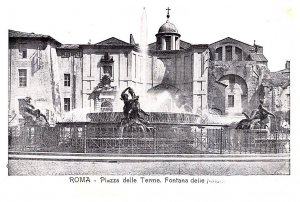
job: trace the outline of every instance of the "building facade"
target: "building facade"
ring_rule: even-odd
[[[274,88],[270,88],[274,79],[268,68],[268,62],[263,53],[263,47],[255,44],[251,45],[228,37],[211,44],[191,44],[182,40],[180,34],[175,25],[171,23],[167,14],[167,20],[159,29],[154,43],[149,44],[145,50],[135,42],[132,34],[128,43],[113,37],[94,44],[62,44],[50,36],[46,35],[9,30],[9,56],[9,111],[11,116],[16,115],[15,122],[22,118],[19,114],[19,102],[27,96],[32,97],[32,104],[46,115],[50,122],[55,123],[71,111],[81,109],[100,112],[113,111],[122,111],[122,103],[120,99],[120,92],[130,85],[146,102],[145,110],[152,111],[156,110],[174,112],[179,111],[190,112],[198,114],[209,113],[221,115],[239,115],[243,112],[256,108],[260,99],[267,99],[270,110],[289,110],[289,104],[283,105],[279,108],[270,94],[275,93],[279,100],[287,99],[284,103],[289,102],[289,87],[279,84],[280,90],[273,92]],[[289,86],[289,77],[281,77],[287,81]]]

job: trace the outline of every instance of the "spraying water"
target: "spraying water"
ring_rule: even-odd
[[[77,108],[63,114],[60,121],[63,122],[84,122],[89,121],[87,117],[87,114],[93,111],[92,110],[91,108]]]
[[[144,6],[142,16],[141,15],[140,33],[140,48],[142,56],[141,61],[141,70],[142,76],[141,74],[142,89],[143,95],[140,96],[144,96],[146,94],[147,88],[147,81],[146,77],[147,71],[148,49],[147,47],[148,43],[148,30],[147,19],[146,10]]]

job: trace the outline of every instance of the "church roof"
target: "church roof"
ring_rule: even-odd
[[[177,33],[178,35],[178,31],[176,27],[173,23],[171,23],[168,21],[165,23],[159,28],[158,33]]]
[[[133,45],[123,41],[114,37],[112,37],[110,38],[105,40],[97,43],[95,45],[111,46],[128,46],[132,47]]]

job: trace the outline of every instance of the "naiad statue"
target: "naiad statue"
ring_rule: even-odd
[[[245,115],[246,119],[243,119],[237,124],[236,129],[266,129],[270,130],[269,126],[266,123],[267,119],[270,123],[269,116],[271,116],[275,118],[275,115],[267,110],[263,105],[263,100],[260,100],[260,104],[259,104],[258,108],[252,111],[250,116],[249,117],[246,113],[242,113]]]
[[[30,97],[26,97],[25,99],[20,102],[20,113],[23,117],[25,121],[24,125],[49,125],[48,121],[45,115],[41,113],[39,109],[35,109],[35,108],[31,103],[31,99]]]
[[[136,96],[135,93],[131,87],[127,87],[121,94],[121,99],[124,103],[123,111],[124,117],[121,122],[121,126],[126,127],[133,126],[137,126],[143,129],[143,130],[147,129],[146,125],[149,124],[141,115],[142,114],[146,116],[149,116],[149,114],[142,110],[140,106],[139,100],[139,96]],[[129,95],[130,95],[131,98],[129,98]],[[128,92],[129,94],[127,94],[127,90]]]

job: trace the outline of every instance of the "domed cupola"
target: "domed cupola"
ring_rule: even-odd
[[[178,31],[174,24],[173,24],[168,21],[162,25],[159,29],[158,34],[161,33],[177,33],[178,35]]]
[[[157,50],[179,50],[180,48],[180,35],[175,25],[169,22],[169,18],[170,18],[169,12],[171,9],[167,8],[169,9],[165,9],[168,11],[167,16],[167,20],[159,29],[157,34],[156,35],[157,40],[156,43]]]

